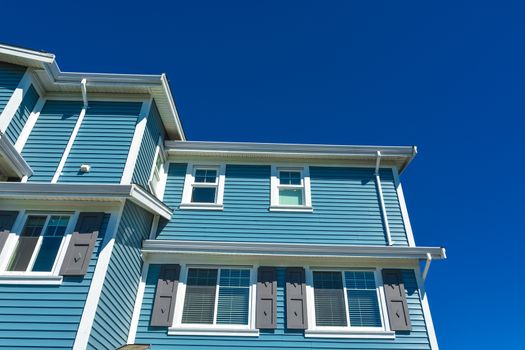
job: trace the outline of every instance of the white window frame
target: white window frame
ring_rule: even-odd
[[[21,220],[17,219],[12,231],[9,236],[0,255],[0,284],[60,284],[63,277],[59,275],[61,266],[63,262],[77,219],[78,221],[79,212],[56,211],[26,211],[21,214]],[[69,216],[69,220],[53,266],[51,271],[7,271],[8,266],[15,251],[21,234],[29,216],[47,216],[45,223],[36,245],[30,262],[28,266],[28,270],[32,268],[42,245],[43,235],[51,217],[54,216]]]
[[[308,212],[313,212],[311,194],[310,175],[308,166],[288,166],[272,165],[271,170],[271,201],[269,210],[274,211]],[[284,187],[289,188],[301,188],[303,193],[303,205],[283,205],[279,203],[279,189]],[[289,171],[300,172],[301,176],[301,185],[280,185],[280,171]]]
[[[217,210],[223,210],[224,191],[225,183],[225,164],[193,164],[189,163],[187,167],[185,178],[183,194],[181,203],[179,207],[181,209]],[[215,184],[206,184],[198,183],[197,186],[202,187],[208,186],[211,187],[216,187],[216,194],[215,203],[195,203],[191,201],[193,189],[195,185],[195,174],[197,170],[217,170],[217,178]]]
[[[161,200],[163,199],[164,192],[167,179],[166,163],[166,158],[164,148],[162,144],[162,137],[159,138],[156,148],[152,166],[148,180],[148,186],[150,190],[155,196]],[[161,157],[161,167],[159,170],[159,180],[156,186],[152,184],[155,173],[158,158]]]
[[[381,272],[380,268],[346,268],[308,267],[306,271],[307,307],[308,327],[305,331],[305,337],[330,338],[351,338],[374,339],[395,339],[395,332],[391,331],[389,322]],[[348,299],[346,286],[346,282],[344,276],[344,271],[366,271],[374,273],[382,327],[352,327],[350,324],[348,306]],[[347,320],[347,326],[317,326],[315,314],[315,300],[313,280],[313,271],[340,271],[343,284],[343,291],[345,303],[345,312]]]
[[[193,264],[189,265],[181,264],[181,271],[177,291],[174,314],[175,315],[172,326],[168,330],[168,335],[190,335],[225,336],[259,336],[259,331],[255,326],[256,288],[256,283],[257,267],[253,266],[217,265],[201,265]],[[204,268],[217,269],[217,278],[214,313],[214,322],[216,322],[218,302],[220,273],[222,269],[245,269],[250,271],[250,288],[248,314],[248,325],[242,325],[206,324],[183,324],[182,319],[186,290],[188,271],[191,268]]]

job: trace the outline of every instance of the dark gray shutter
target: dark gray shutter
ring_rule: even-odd
[[[277,290],[276,267],[258,267],[258,273],[256,307],[256,328],[261,329],[276,329],[277,297]]]
[[[286,306],[287,328],[290,329],[307,329],[306,287],[305,278],[305,270],[301,267],[290,267],[286,269]]]
[[[398,331],[407,331],[411,330],[411,325],[407,302],[406,296],[401,270],[397,269],[383,269],[382,274],[385,294],[391,330]]]
[[[167,265],[162,265],[160,270],[152,312],[150,324],[151,326],[168,327],[172,325],[174,314],[174,310],[177,291],[180,274],[180,265],[176,264],[171,264]]]
[[[5,231],[3,230],[11,231],[15,221],[18,215],[18,211],[0,211],[0,231]]]
[[[75,231],[72,235],[64,260],[62,264],[60,274],[64,276],[84,276],[86,273],[96,241],[104,219],[105,214],[96,212],[97,213],[80,213],[76,226]]]

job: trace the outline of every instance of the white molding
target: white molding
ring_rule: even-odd
[[[320,328],[314,330],[306,329],[304,333],[305,338],[341,338],[364,339],[395,339],[395,331],[359,331],[348,329],[341,329],[334,327],[334,329],[318,329]]]
[[[110,260],[112,254],[116,236],[122,215],[124,204],[120,209],[111,213],[105,236],[102,242],[102,250],[100,251],[96,266],[94,271],[86,301],[80,322],[72,350],[83,350],[87,348],[88,343],[102,290],[105,279],[107,273]]]
[[[313,208],[312,207],[302,206],[286,206],[273,205],[268,208],[269,211],[284,212],[313,212]]]
[[[298,212],[300,211],[309,212],[313,211],[311,194],[311,190],[309,166],[293,164],[271,164],[270,195],[270,202],[269,211],[293,211]],[[279,186],[288,187],[293,187],[302,189],[303,199],[303,205],[281,205],[279,202]],[[300,172],[301,176],[301,184],[293,186],[284,186],[279,184],[279,171],[287,171],[287,170]]]
[[[437,340],[437,338],[434,327],[431,313],[427,294],[425,290],[424,282],[422,278],[421,273],[419,266],[417,266],[414,270],[419,291],[421,304],[422,305],[423,313],[429,340],[430,344],[432,350],[439,350],[439,346]]]
[[[394,183],[396,190],[400,207],[406,234],[407,235],[407,239],[409,246],[416,246],[412,228],[404,195],[397,168],[392,168],[394,179]]]
[[[25,72],[4,108],[4,109],[0,115],[0,132],[5,133],[5,132],[13,117],[22,102],[24,97],[32,83],[32,68],[27,68]]]
[[[63,276],[49,275],[36,275],[27,273],[23,275],[14,275],[6,274],[0,275],[0,285],[8,284],[21,285],[60,285],[63,280]]]
[[[143,101],[140,112],[138,117],[139,119],[138,124],[137,122],[125,165],[125,167],[121,179],[120,184],[129,184],[131,183],[137,160],[143,139],[147,124],[148,120],[148,116],[152,103],[152,99],[146,100],[148,101]]]
[[[11,176],[15,175],[20,178],[33,174],[32,170],[18,151],[14,147],[4,134],[0,133],[0,165],[2,168],[4,175]]]
[[[214,210],[222,210],[223,206],[225,185],[225,180],[226,164],[202,163],[188,163],[187,165],[182,198],[179,208],[182,209],[191,209]],[[195,177],[195,171],[199,169],[212,169],[217,171],[217,180],[216,184],[210,184],[210,187],[215,187],[217,190],[215,203],[195,203],[191,202],[192,193]]]
[[[159,220],[160,219],[159,215],[155,215],[153,218],[151,227],[150,232],[149,239],[156,239],[156,233],[158,228]]]
[[[143,266],[141,276],[137,290],[136,298],[131,322],[127,342],[127,344],[134,344],[135,342],[136,335],[140,318],[140,313],[142,306],[144,295],[147,277],[149,269],[149,264],[143,262]],[[158,218],[158,216],[155,217]]]
[[[45,104],[47,100],[43,97],[40,97],[35,105],[26,122],[15,144],[15,149],[20,153],[21,153],[26,143],[28,138],[34,127]]]
[[[210,203],[184,203],[186,204],[181,204],[179,205],[179,209],[184,210],[213,210],[220,211],[224,210],[224,206],[222,205]]]
[[[58,165],[54,175],[50,183],[57,183],[59,178],[62,174],[62,172],[72,148],[77,136],[85,116],[87,108],[87,106],[83,106],[81,110],[75,125],[69,139],[60,161]]]
[[[186,327],[169,327],[168,330],[168,335],[172,336],[175,335],[181,335],[204,336],[243,336],[256,337],[260,334],[258,329],[230,328],[232,329],[226,328],[210,327],[202,329],[198,328]]]

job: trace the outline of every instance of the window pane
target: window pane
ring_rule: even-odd
[[[316,323],[317,326],[347,326],[342,277],[341,273],[336,271],[317,271],[313,273],[314,291],[314,296]]]
[[[198,183],[216,183],[217,172],[216,170],[206,169],[197,169],[195,172],[195,182]]]
[[[363,327],[382,327],[378,300],[374,275],[373,272],[362,272],[345,272],[345,281],[347,289],[348,304],[350,319],[350,324],[354,327],[358,326]]]
[[[37,243],[47,217],[45,216],[29,216],[21,233],[16,247],[8,267],[7,271],[26,271],[33,255]]]
[[[248,324],[248,320],[250,276],[250,271],[243,269],[221,269],[219,284],[219,288],[217,324]]]
[[[69,220],[69,216],[52,216],[50,219],[45,231],[41,246],[34,265],[31,271],[51,271],[55,261]]]
[[[280,189],[279,192],[279,204],[282,205],[303,205],[303,190],[301,189]]]
[[[215,203],[216,189],[215,187],[194,187],[192,192],[192,196],[191,201],[194,203]]]
[[[198,269],[190,268],[188,271],[187,285],[182,318],[182,323],[199,324],[213,324],[217,278],[217,269]]]
[[[295,171],[281,171],[279,172],[279,176],[280,184],[283,185],[301,185],[301,172]]]

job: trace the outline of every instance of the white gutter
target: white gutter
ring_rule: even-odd
[[[383,219],[383,223],[385,227],[385,231],[388,245],[392,247],[393,243],[391,236],[390,228],[387,215],[381,183],[379,171],[380,164],[381,158],[381,152],[377,150],[377,157],[375,171],[374,175],[380,203],[381,214]]]

